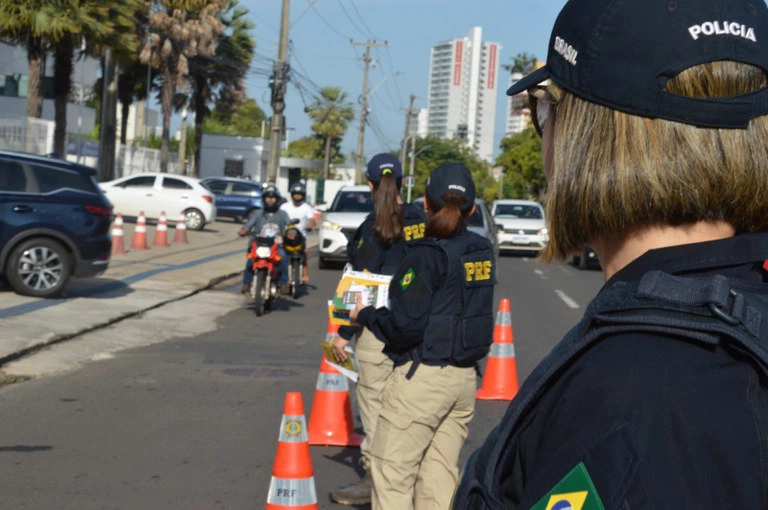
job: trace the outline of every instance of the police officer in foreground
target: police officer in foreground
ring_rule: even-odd
[[[465,223],[474,210],[475,188],[470,172],[460,163],[446,163],[434,170],[427,183],[425,205],[429,220],[426,227],[425,240],[415,243],[395,272],[389,289],[391,308],[357,307],[350,316],[374,333],[385,345],[384,352],[393,359],[395,367],[385,384],[382,404],[370,453],[373,510],[447,509],[458,480],[458,457],[467,435],[467,427],[474,414],[476,383],[476,364],[488,353],[493,331],[493,290],[495,282],[495,264],[492,245],[487,239],[467,230]]]
[[[508,95],[528,91],[532,116],[540,133],[548,186],[546,205],[550,240],[543,259],[564,258],[586,243],[598,254],[606,282],[580,321],[529,376],[501,422],[467,463],[453,509],[767,509],[768,505],[768,267],[768,78],[768,10],[763,0],[569,0],[554,25],[546,66],[511,86]]]
[[[367,166],[366,176],[372,193],[374,209],[361,224],[348,244],[348,257],[354,270],[389,275],[393,274],[406,255],[409,246],[424,236],[426,216],[422,208],[412,204],[404,204],[400,193],[403,175],[401,163],[394,155],[382,153],[372,157]],[[384,345],[370,330],[351,326],[340,326],[338,335],[333,339],[334,355],[340,363],[347,358],[345,347],[353,337],[357,338],[355,350],[359,368],[356,392],[359,413],[365,436],[361,448],[361,463],[365,471],[363,478],[352,484],[337,489],[331,493],[331,500],[346,505],[357,505],[371,503],[370,449],[375,435],[375,428],[382,402],[382,394],[386,380],[392,372],[393,362],[383,351]]]

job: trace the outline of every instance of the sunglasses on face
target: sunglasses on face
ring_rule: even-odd
[[[551,114],[552,104],[553,103],[546,98],[545,90],[538,88],[529,90],[528,96],[529,106],[534,127],[539,136],[542,136],[545,125]]]

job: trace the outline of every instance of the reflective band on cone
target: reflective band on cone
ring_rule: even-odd
[[[500,303],[493,335],[493,340],[483,376],[482,387],[477,391],[476,398],[484,400],[512,400],[518,392],[518,380],[513,336],[511,322],[510,304],[508,299],[502,299]]]

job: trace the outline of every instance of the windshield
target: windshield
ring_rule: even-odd
[[[543,219],[543,213],[541,207],[534,205],[508,204],[496,204],[495,216],[505,216],[526,219]]]
[[[373,212],[373,204],[370,191],[340,191],[336,196],[329,212]]]

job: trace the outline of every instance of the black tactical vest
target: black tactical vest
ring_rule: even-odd
[[[452,506],[453,510],[499,510],[511,508],[502,501],[501,488],[517,453],[522,423],[555,379],[577,357],[608,335],[643,332],[664,334],[669,340],[728,346],[745,354],[768,378],[768,299],[765,289],[717,275],[708,277],[687,277],[673,276],[660,271],[650,271],[637,283],[617,282],[601,291],[588,307],[581,322],[570,331],[525,381],[518,395],[510,404],[501,422],[489,435],[485,442],[469,459]],[[764,451],[762,473],[768,472],[768,456]],[[615,498],[621,502],[623,494],[616,491]]]
[[[496,280],[496,268],[491,243],[481,236],[465,230],[454,238],[439,241],[427,240],[423,242],[436,244],[447,256],[448,264],[445,281],[433,294],[432,304],[423,342],[417,349],[414,358],[419,362],[436,365],[448,364],[463,367],[471,367],[487,355],[492,342],[494,322],[493,311],[493,291]]]

